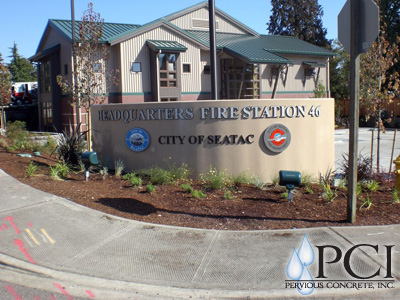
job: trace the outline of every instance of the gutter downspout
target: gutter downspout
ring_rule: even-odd
[[[280,65],[276,76],[273,92],[272,95],[272,99],[275,99],[276,94],[277,90],[277,87],[279,79],[280,73],[282,69],[282,65],[281,67]]]
[[[326,81],[327,91],[327,98],[331,98],[330,81],[330,59],[328,56],[327,63],[326,73],[327,72],[326,77],[327,83]]]
[[[156,72],[157,90],[157,102],[161,102],[160,91],[160,74],[159,70],[160,70],[159,56],[162,52],[160,49],[156,55]]]

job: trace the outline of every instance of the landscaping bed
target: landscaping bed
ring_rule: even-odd
[[[18,153],[33,153],[28,151],[8,149],[0,145],[0,168],[18,180],[35,188],[51,193],[105,213],[135,220],[152,223],[199,228],[230,230],[256,230],[301,228],[327,226],[345,226],[352,225],[347,222],[347,190],[343,187],[339,188],[329,184],[324,186],[318,182],[312,183],[308,176],[302,176],[308,181],[301,187],[295,189],[293,202],[287,201],[287,194],[283,188],[274,184],[261,185],[259,181],[252,180],[253,184],[246,183],[251,176],[246,174],[236,180],[236,184],[231,177],[218,188],[211,188],[212,173],[223,176],[215,170],[203,176],[203,180],[176,179],[173,183],[157,184],[148,176],[142,176],[140,186],[128,176],[118,176],[104,169],[100,169],[90,175],[89,181],[85,181],[84,172],[67,170],[65,174],[60,175],[63,165],[56,156],[44,155],[28,157],[20,157]],[[355,225],[380,225],[400,223],[400,206],[397,195],[394,191],[393,179],[373,181],[360,187],[357,205],[357,219]],[[149,187],[151,180],[154,184]]]

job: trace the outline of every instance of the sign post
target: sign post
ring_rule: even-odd
[[[356,222],[357,182],[358,158],[358,140],[359,118],[359,101],[360,79],[360,54],[368,51],[375,40],[379,32],[379,10],[375,3],[371,0],[348,0],[340,13],[338,17],[338,30],[339,40],[350,54],[350,125],[349,148],[349,156],[348,193],[347,220],[352,223]]]

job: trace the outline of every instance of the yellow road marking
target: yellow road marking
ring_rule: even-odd
[[[45,230],[46,229],[41,229],[41,232],[44,234],[51,244],[55,244],[55,241],[49,236]]]
[[[30,237],[33,241],[35,244],[40,245],[40,244],[33,235],[29,229],[25,229],[25,230]]]

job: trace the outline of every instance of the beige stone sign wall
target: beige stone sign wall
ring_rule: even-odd
[[[212,167],[235,175],[247,171],[262,178],[268,183],[281,170],[291,170],[310,173],[316,176],[334,167],[334,99],[281,99],[277,100],[230,100],[183,102],[126,104],[95,105],[92,110],[93,138],[93,148],[97,153],[102,164],[110,169],[114,169],[114,161],[119,159],[123,161],[128,172],[157,165],[164,167],[169,163],[175,163],[178,167],[183,163],[187,163],[194,177],[206,172]]]

